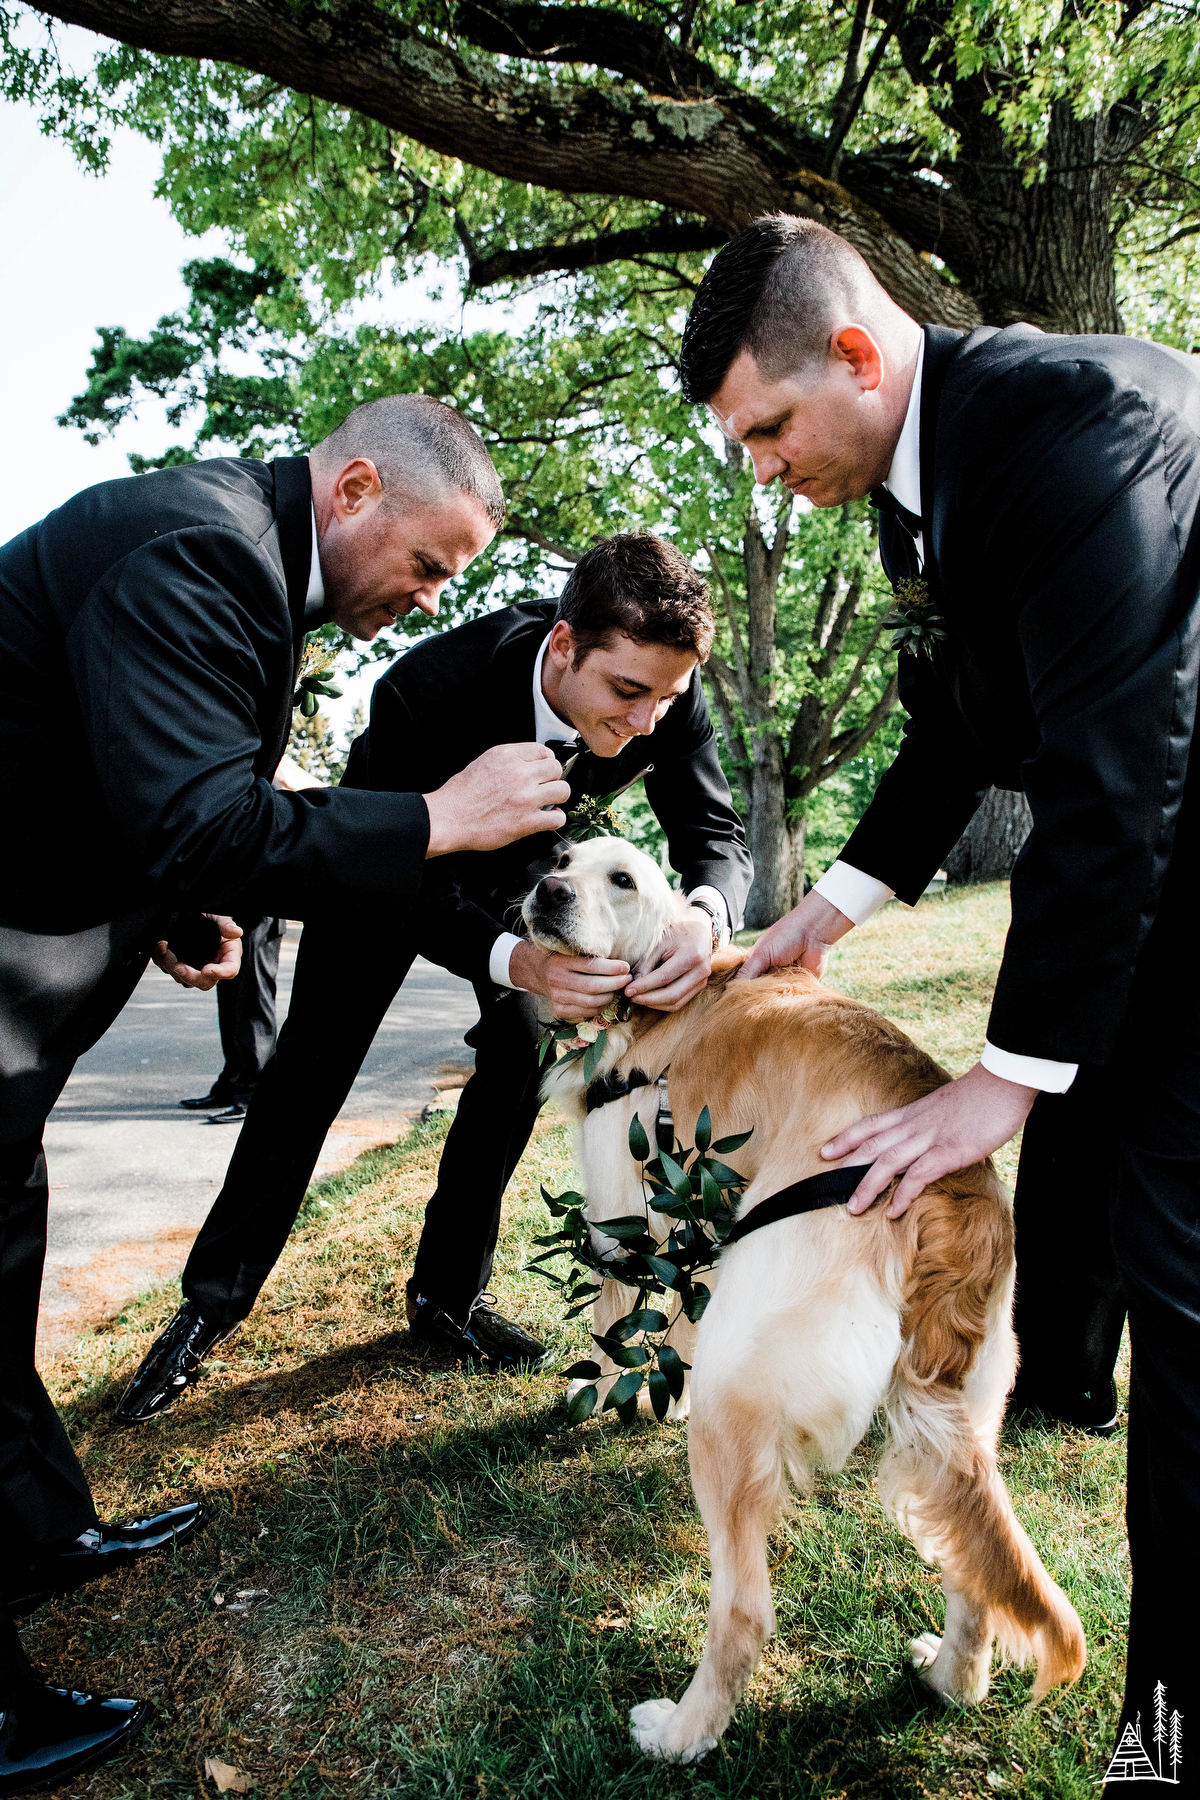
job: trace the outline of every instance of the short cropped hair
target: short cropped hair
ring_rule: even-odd
[[[343,467],[357,456],[369,459],[376,467],[384,492],[385,506],[434,501],[448,490],[464,492],[474,499],[497,530],[504,522],[505,503],[498,475],[481,437],[459,412],[430,395],[403,394],[383,397],[356,407],[339,426],[316,446],[313,453],[323,464]]]
[[[692,404],[706,404],[719,389],[740,351],[748,349],[765,380],[777,381],[828,355],[832,330],[870,308],[880,289],[866,262],[846,240],[815,222],[783,213],[760,217],[718,252],[702,281],[685,326],[679,361],[684,396]]]
[[[573,568],[559,601],[557,619],[569,624],[575,644],[574,666],[578,668],[592,650],[605,647],[619,633],[639,643],[661,644],[692,652],[701,663],[707,659],[716,629],[707,584],[675,546],[644,531],[615,536],[598,542]]]

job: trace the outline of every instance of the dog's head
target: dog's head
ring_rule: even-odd
[[[623,840],[604,836],[576,845],[564,844],[554,866],[527,895],[521,909],[532,941],[544,950],[579,956],[621,959],[634,969],[654,948],[672,921],[686,909],[686,902],[670,886],[655,861]]]

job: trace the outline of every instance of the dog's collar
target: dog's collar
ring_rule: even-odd
[[[725,1241],[724,1248],[742,1239],[752,1232],[782,1220],[841,1203],[849,1199],[869,1165],[863,1164],[828,1170],[800,1181],[758,1202],[735,1224]]]

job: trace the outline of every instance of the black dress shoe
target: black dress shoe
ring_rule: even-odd
[[[100,1523],[69,1543],[39,1558],[25,1573],[22,1592],[8,1600],[9,1613],[15,1616],[29,1612],[56,1594],[69,1593],[117,1568],[160,1550],[174,1548],[190,1540],[207,1521],[209,1514],[202,1503],[192,1503],[148,1518],[117,1524]]]
[[[1045,1427],[1048,1422],[1065,1425],[1097,1437],[1109,1438],[1118,1426],[1118,1404],[1115,1383],[1110,1380],[1089,1390],[1067,1391],[1040,1390],[1018,1382],[1008,1402],[1007,1417],[1022,1424]]]
[[[232,1089],[219,1078],[207,1095],[181,1099],[178,1103],[185,1109],[199,1111],[213,1111],[228,1106],[233,1096]]]
[[[465,1324],[458,1323],[446,1310],[423,1294],[410,1281],[406,1290],[406,1315],[414,1335],[424,1341],[471,1361],[486,1361],[498,1368],[532,1370],[544,1366],[550,1359],[550,1352],[522,1328],[497,1312],[486,1295],[480,1295],[472,1305]]]
[[[28,1682],[21,1685],[0,1715],[0,1796],[18,1795],[59,1786],[96,1763],[123,1750],[144,1726],[151,1710],[148,1701],[103,1697]]]
[[[229,1338],[240,1322],[227,1326],[206,1320],[192,1302],[186,1300],[150,1349],[118,1403],[113,1417],[121,1424],[144,1422],[169,1410],[199,1378],[204,1360],[214,1348]]]
[[[243,1121],[246,1115],[248,1104],[248,1099],[235,1099],[223,1110],[211,1114],[206,1123],[217,1125]]]

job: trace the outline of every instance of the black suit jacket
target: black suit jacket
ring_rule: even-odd
[[[1112,336],[1050,336],[1022,325],[964,336],[928,326],[921,401],[921,478],[926,577],[950,635],[932,659],[901,655],[901,698],[911,717],[900,752],[842,855],[914,902],[991,784],[1026,791],[1034,825],[1011,880],[1013,916],[987,1034],[1009,1051],[1089,1064],[1108,1061],[1129,1004],[1133,977],[1157,916],[1174,907],[1195,873],[1194,830],[1180,823],[1200,668],[1197,513],[1200,508],[1200,384],[1188,358],[1154,345]],[[898,525],[880,523],[884,566],[895,572]]]
[[[5,770],[6,879],[0,886],[0,922],[37,932],[66,933],[159,903],[254,914],[303,916],[312,904],[375,893],[406,902],[419,886],[428,838],[428,815],[420,796],[276,792],[270,781],[287,741],[311,554],[311,494],[307,460],[212,460],[91,487],[0,549],[0,764]]]
[[[536,655],[556,616],[556,601],[514,605],[417,645],[396,662],[373,690],[369,730],[355,745],[345,782],[388,792],[408,786],[429,792],[495,744],[532,741],[535,734],[532,683]],[[672,866],[680,873],[685,891],[708,884],[722,892],[736,928],[752,878],[751,861],[720,762],[697,671],[686,694],[676,701],[651,735],[636,738],[610,760],[583,752],[570,770],[571,795],[606,795],[644,776],[646,797],[666,832]],[[515,906],[555,850],[555,833],[526,838],[501,850],[439,858],[429,867],[416,913],[416,934],[422,954],[478,984],[487,982],[490,951],[501,931],[519,929]]]

